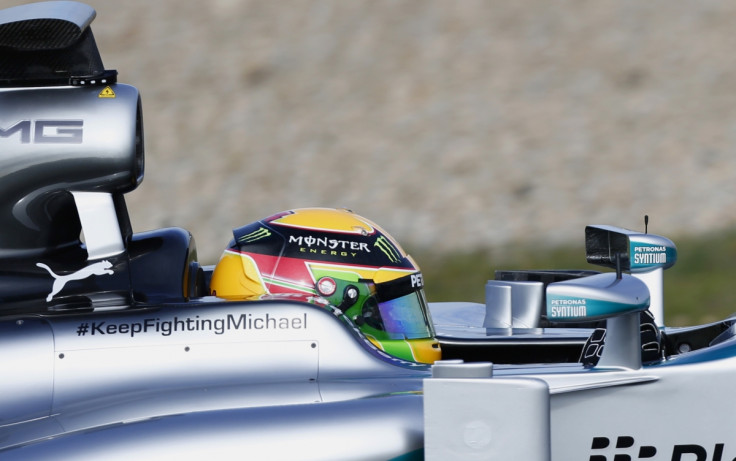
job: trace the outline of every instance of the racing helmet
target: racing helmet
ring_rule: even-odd
[[[348,210],[325,208],[303,208],[283,212],[234,230],[234,237],[216,265],[210,283],[210,291],[213,296],[231,300],[257,298],[264,295],[297,294],[320,297],[346,315],[375,346],[391,355],[412,361],[430,363],[440,359],[440,347],[435,335],[424,293],[422,276],[416,263],[387,233],[374,223]]]

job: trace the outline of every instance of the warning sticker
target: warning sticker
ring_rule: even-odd
[[[114,92],[110,86],[106,86],[98,95],[99,98],[115,98],[116,96],[115,92]]]

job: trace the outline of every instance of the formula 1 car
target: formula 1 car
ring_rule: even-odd
[[[736,407],[727,396],[736,377],[736,346],[734,317],[708,325],[674,329],[663,326],[662,272],[676,262],[676,248],[668,238],[607,225],[585,228],[587,260],[610,271],[501,271],[486,287],[487,303],[423,303],[420,275],[395,243],[364,220],[360,231],[320,242],[305,230],[292,220],[322,213],[282,213],[237,230],[219,268],[236,269],[237,284],[221,278],[227,271],[198,264],[193,237],[178,227],[134,234],[123,197],[144,179],[143,129],[140,96],[134,87],[117,82],[117,72],[104,69],[90,27],[96,12],[82,3],[64,1],[31,4],[0,10],[0,348],[0,460],[171,459],[432,459],[625,460],[720,461],[736,459],[736,447],[728,421]],[[288,285],[275,271],[259,273],[277,242],[282,253],[313,249],[319,259],[310,270],[320,274],[312,291],[284,293],[275,288]],[[391,352],[391,343],[425,338],[388,336],[390,328],[408,325],[436,336],[443,359],[425,364]],[[329,260],[368,250],[368,240],[380,250],[369,256],[393,261],[368,283],[355,264],[344,264],[357,274],[346,286]],[[232,288],[269,286],[269,292],[241,298]]]

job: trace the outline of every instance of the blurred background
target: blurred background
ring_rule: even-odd
[[[650,217],[649,230],[672,238],[680,249],[680,266],[695,267],[683,242],[705,254],[700,244],[733,229],[736,218],[733,189],[736,176],[736,3],[726,0],[675,1],[671,0],[520,0],[511,2],[491,0],[208,0],[87,0],[99,13],[92,26],[106,67],[119,70],[119,81],[137,86],[142,93],[146,135],[146,180],[127,198],[135,231],[167,226],[183,227],[194,233],[202,262],[214,264],[231,237],[231,229],[286,209],[308,206],[346,207],[379,223],[415,255],[425,272],[440,271],[435,280],[461,290],[459,296],[483,300],[482,283],[497,269],[519,264],[560,266],[569,263],[585,268],[583,233],[585,224],[611,224],[643,231],[644,214]],[[720,239],[713,253],[729,268],[736,245]],[[696,296],[695,303],[708,319],[722,300],[705,302]],[[28,2],[1,0],[4,7]],[[717,267],[704,262],[705,272]]]

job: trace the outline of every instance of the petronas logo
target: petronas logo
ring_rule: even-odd
[[[401,256],[397,250],[385,236],[380,236],[376,241],[374,245],[380,249],[388,258],[390,262],[397,263],[401,260]]]
[[[238,243],[251,243],[264,238],[269,237],[272,233],[267,229],[262,227],[257,230],[250,233],[242,236],[238,238]]]

